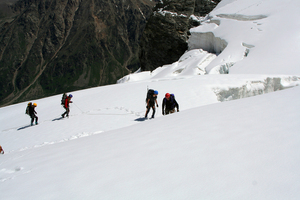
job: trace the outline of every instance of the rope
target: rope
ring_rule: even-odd
[[[73,103],[84,115],[84,111],[83,113],[82,109],[81,109],[77,106],[78,105],[73,102]]]

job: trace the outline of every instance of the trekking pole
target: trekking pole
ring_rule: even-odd
[[[148,97],[149,86],[147,84],[147,99]],[[147,106],[147,102],[146,100],[146,104]]]
[[[83,113],[84,113],[74,102],[73,104]]]

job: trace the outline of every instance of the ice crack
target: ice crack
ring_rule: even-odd
[[[269,77],[267,78],[263,81],[249,81],[244,85],[240,87],[232,87],[228,89],[225,89],[215,88],[214,91],[216,93],[218,100],[222,102],[232,100],[244,98],[267,93],[275,91],[281,90],[295,86],[300,85],[300,77],[293,76],[291,77],[272,77],[274,78]]]
[[[216,16],[222,18],[237,20],[240,21],[251,21],[263,19],[268,17],[265,15],[250,15],[234,14],[220,14]]]

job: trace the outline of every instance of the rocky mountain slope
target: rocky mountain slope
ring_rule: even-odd
[[[145,0],[59,0],[21,0],[7,9],[7,4],[14,1],[1,0],[0,13],[0,79],[0,105],[6,105],[17,102],[84,88],[115,83],[117,79],[125,75],[139,67],[138,56],[138,43],[146,22],[152,11],[155,1]]]
[[[190,28],[200,24],[193,15],[202,16],[211,11],[220,0],[96,0],[0,0],[0,107],[23,101],[86,88],[116,83],[118,79],[136,70],[140,67],[144,70],[152,70],[161,65],[171,63],[178,59],[187,48],[187,41]]]
[[[189,29],[200,24],[200,23],[196,16],[204,16],[210,12],[221,0],[163,0],[155,6],[153,14],[150,17],[142,36],[140,45],[141,47],[139,57],[142,71],[153,70],[160,66],[167,64],[170,64],[178,60],[182,54],[188,49],[187,41],[189,36]]]
[[[14,17],[13,9],[12,11],[11,5],[12,5],[18,0],[0,0],[0,24],[2,24],[4,19],[5,22],[5,20],[9,20],[13,15]]]

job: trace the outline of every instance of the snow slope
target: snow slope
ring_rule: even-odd
[[[136,81],[154,79],[165,77],[180,77],[189,75],[218,74],[249,74],[300,75],[300,57],[298,56],[300,51],[300,25],[298,8],[300,7],[300,1],[296,0],[285,1],[281,0],[223,0],[219,4],[210,14],[203,19],[199,19],[201,25],[190,30],[191,35],[188,41],[189,49],[178,61],[172,64],[160,67],[152,72],[144,72],[140,74],[131,74],[118,81],[119,83]]]
[[[151,72],[144,72],[132,74],[121,79],[118,84],[72,92],[74,102],[71,106],[70,118],[58,119],[64,111],[60,104],[61,95],[35,100],[40,124],[29,128],[30,118],[24,114],[27,102],[0,108],[0,144],[5,152],[0,158],[0,200],[18,199],[157,199],[299,199],[300,138],[299,131],[300,87],[293,87],[299,85],[299,72],[296,53],[300,53],[295,32],[299,31],[299,26],[295,26],[298,13],[294,7],[298,5],[298,1],[269,1],[223,0],[209,16],[202,21],[203,26],[193,29],[190,45],[195,47],[203,43],[195,38],[209,30],[210,44],[214,41],[215,54],[202,49],[192,48],[181,57],[179,61],[159,68]],[[158,100],[160,107],[165,92],[174,93],[180,106],[180,112],[166,116],[161,116],[161,107],[157,108],[156,119],[143,120],[147,87],[159,90]],[[259,35],[247,32],[244,28],[254,24],[264,27]],[[286,44],[292,44],[295,54],[285,50]],[[254,20],[264,20],[264,25],[258,25]],[[285,29],[282,34],[277,32],[280,27]],[[279,27],[275,22],[283,17]],[[264,47],[270,54],[260,52]],[[277,49],[281,56],[274,54]],[[262,16],[268,16],[261,19],[255,19]],[[230,74],[218,74],[226,71]]]
[[[299,127],[300,87],[248,98],[189,109],[175,114],[143,122],[136,121],[135,125],[109,131],[99,132],[103,126],[113,120],[117,125],[120,121],[133,123],[136,115],[122,116],[116,115],[114,120],[108,116],[86,116],[82,114],[76,115],[72,114],[70,118],[55,122],[42,121],[40,125],[21,130],[11,130],[6,133],[11,135],[10,145],[18,144],[26,148],[11,150],[9,144],[3,146],[9,151],[1,156],[0,185],[1,199],[298,199],[300,195],[299,189],[300,143]],[[88,130],[89,137],[81,137],[74,128]],[[45,143],[32,146],[32,141],[44,138]],[[58,141],[51,141],[49,137],[55,137],[63,139]],[[97,123],[85,125],[90,121],[99,119]],[[74,137],[65,137],[66,132],[72,133]],[[6,138],[2,130],[1,139]],[[114,114],[123,114],[120,110]]]
[[[192,36],[190,40],[190,49],[199,48],[206,50],[206,48],[220,48],[220,44],[216,38],[220,38],[228,44],[222,53],[206,69],[208,73],[219,73],[219,66],[229,66],[228,73],[239,74],[300,74],[300,59],[298,55],[300,50],[300,39],[299,35],[300,29],[300,21],[299,23],[300,13],[297,11],[300,6],[300,1],[296,0],[287,1],[279,0],[253,0],[249,1],[245,0],[229,1],[224,0],[209,14],[209,19],[204,21],[202,26],[197,27],[191,30]],[[206,39],[203,35],[213,35],[212,42],[208,45],[202,46]]]

